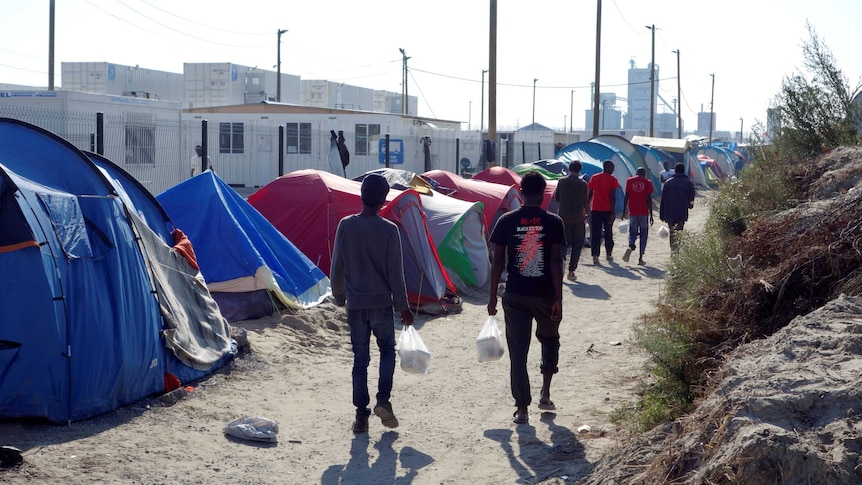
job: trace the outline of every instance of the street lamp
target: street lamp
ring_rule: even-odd
[[[482,87],[480,113],[480,135],[484,130],[484,77],[488,70],[482,70]]]
[[[708,142],[711,146],[712,139],[713,127],[713,116],[714,110],[713,112],[714,92],[714,73],[709,73],[712,78],[711,99],[710,104],[710,108],[709,131],[709,135]]]
[[[402,55],[403,62],[402,83],[402,114],[409,114],[408,105],[407,107],[408,99],[407,72],[407,61],[410,57],[406,56],[406,52],[403,48],[399,48],[399,51]]]
[[[680,50],[675,50],[671,53],[675,53],[677,57],[677,76],[678,90],[677,103],[678,125],[678,138],[682,139],[681,133],[682,133],[681,105],[680,63]]]
[[[286,33],[288,29],[278,29],[277,32],[278,45],[277,50],[277,94],[276,98],[277,102],[281,102],[281,58],[280,54],[281,38],[282,34]]]
[[[532,121],[531,130],[535,130],[535,108],[536,82],[539,80],[536,78],[534,78],[533,83],[533,96],[532,117]]]
[[[571,90],[570,111],[569,119],[570,123],[570,128],[569,132],[571,133],[573,130],[573,95],[575,91],[576,90]]]
[[[653,24],[645,27],[651,30],[652,44],[650,71],[650,108],[649,131],[650,137],[654,137],[654,123],[655,101],[655,32],[656,28]]]

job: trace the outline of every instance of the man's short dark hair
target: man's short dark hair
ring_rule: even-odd
[[[578,160],[574,160],[569,164],[568,169],[570,173],[577,173],[581,171],[582,169],[582,165],[580,161]]]
[[[388,182],[384,177],[378,174],[368,174],[363,180],[361,187],[361,199],[364,204],[370,207],[374,207],[384,204],[390,189]]]
[[[645,176],[646,172],[645,168],[644,167],[640,167],[636,169],[636,174],[640,176]]]
[[[522,194],[525,196],[533,196],[543,194],[547,184],[544,177],[539,172],[534,170],[530,170],[523,175],[520,185]]]
[[[675,173],[677,173],[681,174],[685,172],[685,167],[683,163],[677,163],[674,168]]]
[[[604,171],[612,173],[615,167],[615,165],[613,161],[609,160],[605,160],[603,163],[603,169]]]

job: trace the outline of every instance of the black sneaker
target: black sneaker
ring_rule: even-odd
[[[392,428],[396,428],[400,425],[393,411],[390,403],[386,403],[384,404],[378,404],[374,409],[374,414],[380,417],[382,423],[385,427]]]
[[[369,415],[361,415],[357,414],[355,420],[353,424],[353,432],[356,434],[364,433],[368,432],[369,426]]]

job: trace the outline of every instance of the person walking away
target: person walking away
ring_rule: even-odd
[[[409,308],[403,266],[401,239],[397,226],[378,215],[390,188],[385,178],[376,174],[365,176],[361,188],[362,209],[360,213],[345,217],[339,223],[336,231],[330,280],[333,296],[337,305],[345,307],[354,357],[352,372],[353,402],[357,412],[353,426],[354,433],[368,432],[370,398],[367,384],[370,359],[370,337],[374,334],[380,354],[378,387],[374,414],[380,417],[383,425],[395,429],[399,424],[390,402],[396,359],[396,345],[393,308],[400,313],[401,323],[406,326],[413,325],[413,315]]]
[[[623,205],[622,220],[629,219],[629,231],[628,246],[623,257],[623,261],[628,262],[632,253],[635,249],[635,241],[639,239],[639,265],[645,265],[643,258],[647,244],[649,228],[654,222],[652,200],[654,189],[652,182],[646,178],[646,169],[642,167],[637,169],[635,176],[627,179]]]
[[[541,208],[546,183],[544,177],[536,171],[529,171],[522,178],[520,188],[525,205],[501,216],[494,226],[490,239],[492,246],[492,263],[488,310],[489,315],[497,315],[497,292],[505,261],[507,276],[502,302],[505,317],[506,337],[510,360],[510,385],[516,408],[512,420],[518,424],[529,422],[528,408],[532,401],[527,364],[533,320],[536,321],[536,336],[541,346],[540,372],[543,378],[538,408],[545,410],[555,410],[555,405],[550,397],[550,387],[553,375],[558,372],[560,339],[559,327],[562,316],[562,248],[564,241],[564,226],[560,217]]]
[[[689,211],[693,206],[696,193],[693,183],[685,173],[685,166],[678,162],[675,166],[674,175],[665,184],[662,190],[660,206],[660,220],[667,223],[670,231],[670,246],[672,251],[676,251],[679,245],[680,231],[682,231],[685,223],[688,219]]]
[[[212,168],[211,160],[209,156],[206,157],[206,162],[205,167],[202,163],[202,146],[198,144],[195,148],[196,155],[192,157],[191,162],[191,178],[199,174],[203,171]]]
[[[669,178],[673,176],[675,172],[669,168],[669,161],[663,161],[663,165],[664,169],[660,174],[660,181],[663,186]]]
[[[590,203],[590,227],[591,231],[590,246],[594,265],[600,265],[599,260],[601,245],[603,237],[606,251],[606,258],[609,263],[613,261],[612,253],[614,245],[613,236],[613,223],[616,218],[615,206],[616,200],[616,191],[620,188],[619,183],[613,173],[616,165],[610,160],[605,160],[603,164],[603,172],[593,175],[588,182],[588,196]]]
[[[570,251],[563,251],[563,262],[565,263],[566,252],[570,252],[567,279],[576,280],[575,272],[577,269],[585,238],[585,217],[587,213],[588,195],[587,183],[580,178],[582,167],[581,161],[575,160],[568,165],[569,175],[559,180],[553,196],[558,203],[558,214],[563,221],[565,239]]]

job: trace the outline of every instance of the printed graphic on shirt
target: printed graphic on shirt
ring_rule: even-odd
[[[543,246],[544,246],[541,220],[540,216],[531,218],[522,218],[518,226],[516,237],[519,241],[516,246],[516,260],[519,273],[526,277],[539,277],[544,275],[544,255]]]
[[[636,179],[631,182],[631,184],[632,192],[639,193],[644,192],[646,189],[646,179],[642,180]]]

